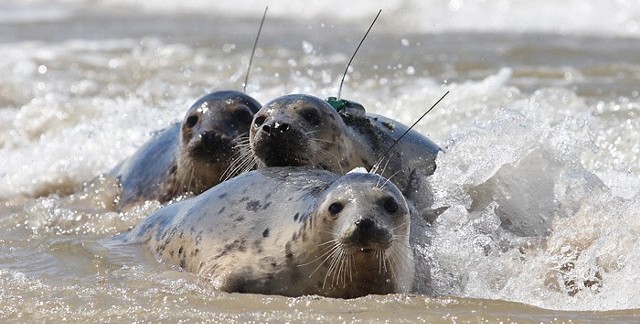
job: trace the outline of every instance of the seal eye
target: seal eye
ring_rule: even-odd
[[[321,124],[322,120],[319,114],[315,109],[311,108],[302,109],[299,113],[306,121],[315,126]]]
[[[255,127],[260,127],[264,122],[266,118],[263,116],[257,116],[256,118],[255,116],[254,123]]]
[[[187,117],[185,124],[187,126],[185,127],[192,128],[197,124],[198,120],[198,116],[194,115]]]
[[[342,203],[336,202],[330,205],[328,209],[329,213],[335,216],[342,211],[343,207],[344,207]]]
[[[242,107],[240,108],[235,110],[233,114],[234,114],[234,118],[243,124],[248,125],[252,122],[253,118],[253,114],[249,112],[249,111],[246,107]]]
[[[398,209],[398,205],[394,198],[390,197],[389,197],[384,200],[383,206],[386,211],[390,213],[395,213]]]

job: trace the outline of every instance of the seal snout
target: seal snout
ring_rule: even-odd
[[[392,234],[383,226],[378,225],[375,220],[367,217],[368,218],[358,218],[353,224],[353,226],[347,235],[343,236],[342,243],[349,247],[360,251],[361,252],[372,252],[379,248],[386,249],[390,247],[392,242]]]
[[[206,131],[199,134],[203,143],[208,146],[216,146],[225,145],[231,142],[231,138],[225,135],[218,133],[220,132],[209,130],[211,131]]]
[[[285,123],[276,121],[275,122],[267,124],[263,124],[261,129],[265,133],[271,136],[275,136],[279,134],[283,134],[287,132],[291,129],[291,127],[289,123]]]
[[[285,118],[267,118],[262,115],[258,115],[255,120],[254,125],[256,132],[252,137],[251,142],[251,148],[256,157],[266,166],[297,166],[308,165],[303,153],[307,151],[307,137],[294,125]]]
[[[215,130],[210,130],[201,132],[195,136],[190,145],[190,149],[193,155],[204,157],[211,156],[212,159],[215,154],[227,155],[233,150],[234,144],[232,138]]]
[[[357,229],[365,231],[369,230],[375,226],[375,222],[372,220],[368,218],[364,218],[366,219],[358,219],[355,223]]]

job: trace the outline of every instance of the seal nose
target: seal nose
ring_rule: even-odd
[[[209,148],[218,147],[224,147],[228,146],[229,142],[229,138],[220,134],[216,131],[206,131],[199,134],[203,145]]]
[[[375,226],[375,222],[372,220],[368,218],[364,218],[366,219],[359,219],[355,221],[356,228],[361,231],[368,231],[372,229]]]
[[[287,123],[276,122],[278,121],[269,124],[265,124],[262,126],[262,130],[267,134],[271,135],[282,134],[286,133],[290,129],[290,125],[291,124]]]

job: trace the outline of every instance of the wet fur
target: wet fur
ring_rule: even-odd
[[[385,179],[373,174],[352,174],[341,176],[323,170],[291,167],[281,168],[276,167],[252,171],[224,182],[196,197],[164,207],[141,223],[128,237],[128,241],[146,243],[162,260],[208,278],[217,289],[229,292],[241,292],[293,296],[310,295],[349,298],[373,294],[405,292],[410,289],[414,274],[413,256],[408,239],[410,220],[406,203],[399,190]],[[373,219],[377,229],[364,239],[348,240],[354,233],[354,221],[368,217]],[[393,213],[385,212],[380,202],[385,199],[397,200],[398,210]],[[344,208],[336,215],[329,214],[328,207],[334,202],[344,203]]]
[[[432,204],[432,194],[427,177],[433,173],[436,167],[435,160],[440,148],[434,143],[416,131],[411,129],[394,147],[395,142],[409,127],[386,117],[370,114],[363,117],[338,114],[326,101],[307,95],[288,95],[273,100],[265,105],[255,116],[250,135],[251,151],[258,167],[269,167],[274,165],[264,157],[263,152],[277,152],[281,155],[289,155],[304,156],[303,163],[294,164],[324,169],[341,174],[358,167],[364,167],[391,180],[401,191],[413,208],[411,235],[412,246],[424,246],[430,243],[427,235],[434,213],[430,208]],[[287,123],[296,131],[295,135],[287,138],[287,145],[279,145],[284,139],[267,141],[261,128],[265,125],[273,125],[277,123]],[[311,108],[316,109],[322,121],[319,125],[313,125],[306,120],[301,112]],[[429,278],[427,276],[416,281],[416,290],[422,292],[429,291]],[[415,259],[421,269],[428,269],[427,256]],[[256,123],[256,118],[264,118],[263,123]]]
[[[142,201],[151,200],[168,201],[181,195],[198,194],[228,178],[237,174],[227,171],[241,145],[242,138],[246,138],[253,114],[260,108],[260,104],[247,95],[234,91],[218,91],[203,97],[196,101],[187,112],[182,122],[174,124],[159,132],[133,155],[116,166],[109,174],[117,178],[121,185],[121,192],[117,205],[117,210],[125,210]]]

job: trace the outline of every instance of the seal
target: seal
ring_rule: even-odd
[[[408,240],[410,221],[408,205],[398,188],[386,179],[372,173],[349,173],[343,176],[324,170],[301,167],[275,167],[251,171],[224,182],[195,197],[165,206],[139,224],[124,240],[130,243],[145,243],[161,260],[208,278],[215,288],[227,292],[274,294],[288,296],[317,295],[340,298],[352,298],[366,295],[406,292],[411,288],[414,275],[413,255]]]
[[[165,202],[184,194],[199,194],[222,181],[244,138],[246,141],[253,116],[261,106],[256,100],[243,93],[235,91],[217,91],[201,97],[189,108],[182,122],[174,124],[159,132],[130,157],[126,159],[108,173],[119,180],[121,191],[116,206],[117,210],[125,210],[137,203],[147,200],[157,200]],[[226,178],[234,175],[227,173]]]
[[[400,141],[396,141],[409,128],[394,120],[381,116],[368,114],[364,117],[340,114],[326,102],[314,96],[295,94],[277,98],[266,104],[255,114],[250,133],[250,148],[259,168],[277,166],[308,166],[325,169],[341,174],[356,167],[363,167],[381,171],[382,175],[392,180],[409,200],[413,202],[419,210],[428,209],[432,203],[430,195],[423,194],[428,182],[424,180],[435,171],[435,160],[440,148],[434,143],[416,131],[410,130]]]
[[[259,168],[290,165],[320,168],[341,174],[356,167],[364,167],[389,179],[398,187],[409,202],[412,209],[411,244],[416,255],[416,264],[419,269],[429,269],[428,256],[417,250],[429,244],[430,227],[440,210],[432,210],[433,197],[427,177],[433,173],[436,167],[435,160],[440,149],[435,143],[419,133],[392,119],[351,109],[339,113],[327,102],[317,97],[301,94],[293,94],[277,98],[264,105],[255,115],[250,132],[250,148]],[[430,278],[422,277],[415,284],[416,291],[427,292],[430,288]],[[397,140],[408,130],[407,134],[399,141]]]

